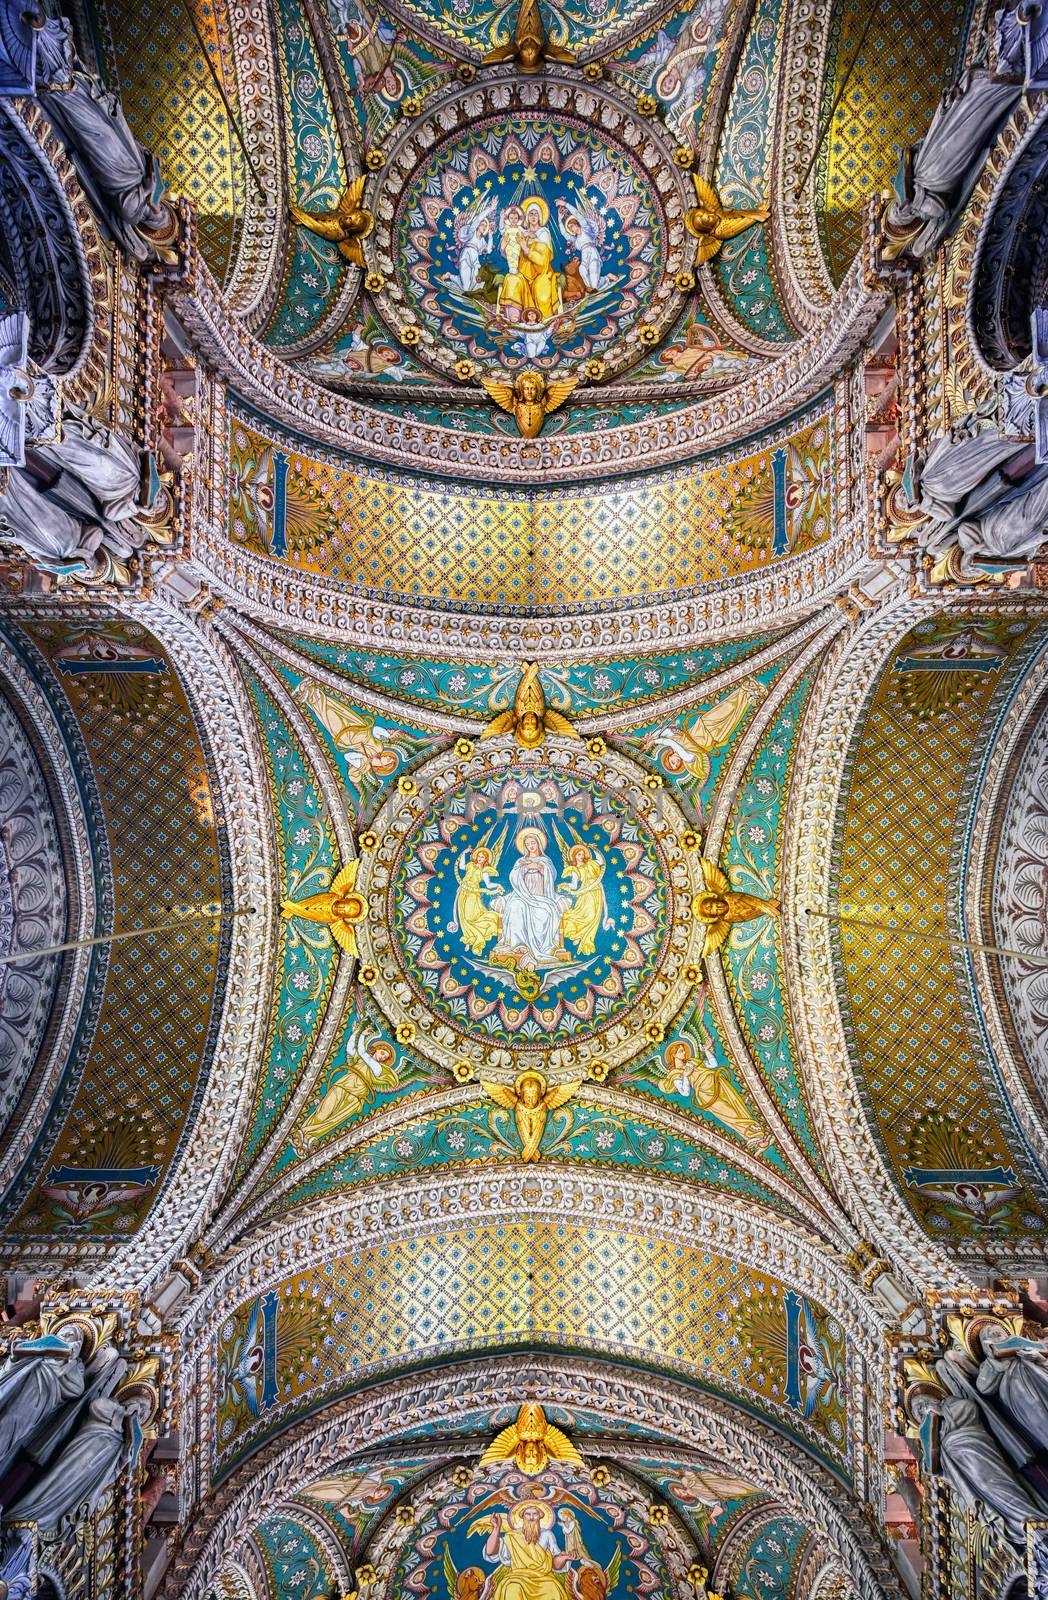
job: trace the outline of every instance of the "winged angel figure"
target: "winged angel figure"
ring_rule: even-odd
[[[372,214],[360,206],[367,175],[363,174],[352,181],[340,198],[335,209],[312,213],[292,204],[290,210],[296,222],[335,245],[343,258],[359,268],[364,269],[363,240],[372,232],[373,220]]]
[[[778,898],[768,898],[739,892],[733,889],[727,876],[715,863],[703,858],[701,864],[706,888],[693,898],[693,914],[706,925],[706,930],[703,957],[707,957],[724,944],[735,925],[766,915],[777,916],[780,909]]]
[[[698,204],[685,213],[685,223],[688,230],[698,241],[698,259],[701,265],[713,259],[725,243],[755,224],[765,221],[771,212],[768,205],[750,209],[730,209],[723,205],[713,185],[694,173],[693,179]]]
[[[517,375],[512,385],[485,377],[481,380],[488,393],[499,407],[514,417],[521,437],[531,439],[539,436],[547,416],[560,407],[576,388],[578,380],[574,378],[548,383],[542,374],[533,369],[528,369]]]
[[[521,1143],[521,1161],[530,1163],[539,1161],[540,1146],[550,1112],[564,1105],[574,1097],[581,1085],[576,1081],[547,1088],[546,1076],[534,1069],[527,1069],[518,1076],[513,1087],[489,1080],[481,1080],[481,1086],[490,1099],[513,1112],[517,1130]]]

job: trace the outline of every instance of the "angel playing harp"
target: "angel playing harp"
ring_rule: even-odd
[[[540,1159],[540,1147],[550,1112],[564,1105],[574,1097],[580,1086],[579,1081],[548,1087],[546,1077],[536,1069],[525,1069],[517,1078],[513,1087],[489,1080],[481,1080],[481,1088],[496,1104],[512,1111],[521,1144],[521,1161],[529,1163]]]
[[[726,241],[736,237],[750,227],[766,220],[770,213],[769,205],[750,209],[731,209],[723,205],[713,185],[696,174],[692,174],[698,204],[685,212],[685,223],[688,230],[698,241],[698,261],[703,264],[713,259]]]
[[[537,438],[542,430],[546,417],[562,405],[576,388],[578,380],[574,378],[548,383],[542,374],[532,368],[519,373],[512,384],[483,377],[481,381],[490,396],[500,408],[513,416],[522,437],[530,439]]]
[[[515,692],[514,703],[511,709],[496,716],[481,735],[482,739],[498,737],[511,731],[524,749],[537,748],[543,743],[547,733],[556,733],[576,741],[581,737],[566,717],[548,706],[540,678],[539,663],[527,663]]]
[[[701,864],[706,888],[693,898],[693,914],[706,925],[703,958],[707,957],[723,945],[735,925],[766,915],[777,916],[781,907],[778,898],[766,898],[733,890],[727,877],[715,863],[703,858]]]
[[[295,221],[321,237],[335,244],[343,258],[359,268],[364,269],[363,239],[369,235],[373,226],[373,215],[360,205],[367,175],[363,173],[351,183],[342,195],[334,209],[312,213],[292,204],[290,210]]]

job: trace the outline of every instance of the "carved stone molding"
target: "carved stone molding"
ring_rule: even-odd
[[[599,470],[607,475],[673,465],[773,427],[825,389],[857,353],[889,303],[886,291],[868,289],[860,256],[842,284],[823,321],[756,375],[675,413],[617,429],[582,435],[552,435],[535,440],[471,435],[380,412],[329,391],[287,365],[254,339],[234,315],[201,261],[191,284],[175,294],[172,303],[194,346],[232,388],[268,416],[324,446],[345,450],[363,459],[419,470],[420,465],[453,477],[481,476],[487,483],[582,482]]]

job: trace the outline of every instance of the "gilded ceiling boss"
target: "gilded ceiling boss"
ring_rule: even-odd
[[[1048,691],[1048,8],[1025,0],[885,7],[842,0],[318,0],[142,7],[125,0],[0,0],[0,1600],[1048,1600]]]

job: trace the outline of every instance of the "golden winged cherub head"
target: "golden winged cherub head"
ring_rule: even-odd
[[[528,1108],[536,1107],[543,1098],[546,1092],[546,1081],[544,1075],[533,1069],[527,1069],[518,1076],[515,1083],[515,1090],[521,1102]]]
[[[485,1466],[511,1459],[519,1470],[531,1477],[541,1473],[551,1460],[582,1466],[584,1462],[575,1447],[563,1432],[547,1420],[542,1405],[537,1403],[523,1403],[520,1408],[515,1422],[499,1433],[481,1457],[480,1465]]]
[[[522,437],[534,439],[540,434],[546,417],[561,406],[577,386],[578,379],[573,377],[549,383],[542,374],[534,369],[527,369],[515,377],[512,384],[485,377],[481,379],[484,388],[499,407],[513,416]]]
[[[512,731],[518,743],[525,749],[535,749],[542,745],[548,733],[556,733],[576,741],[580,736],[566,717],[548,706],[540,677],[540,668],[538,662],[526,663],[515,693],[513,707],[495,717],[482,734],[481,738],[493,738]]]

